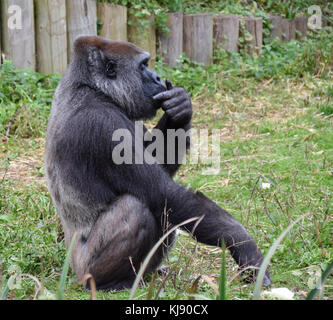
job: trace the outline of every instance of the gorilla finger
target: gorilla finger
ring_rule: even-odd
[[[169,90],[162,92],[158,94],[153,97],[154,100],[165,100],[170,99],[177,96],[186,91],[182,88],[178,87],[174,87],[170,90]]]
[[[187,99],[184,99],[183,101],[172,107],[167,108],[163,111],[167,112],[168,111],[174,114],[178,113],[184,110],[186,110],[191,113],[192,113],[192,108],[190,103],[188,103]],[[163,106],[162,107],[163,109]]]
[[[184,106],[184,105],[178,107],[170,109],[167,110],[166,113],[169,117],[175,120],[182,119],[183,117],[187,117],[191,118],[192,114],[192,111]]]
[[[192,116],[192,112],[191,112],[188,110],[183,110],[183,111],[177,114],[173,117],[172,116],[172,120],[176,122],[183,121],[188,121],[190,120]]]
[[[178,107],[179,106],[183,105],[186,98],[187,97],[180,96],[179,97],[175,97],[171,99],[167,100],[162,103],[162,109],[165,111],[169,109]]]
[[[175,113],[180,112],[184,110],[186,110],[190,112],[192,112],[191,103],[190,105],[186,99],[184,100],[173,107],[168,108],[167,110],[172,111],[172,113]]]
[[[176,106],[176,107],[165,110],[165,112],[169,117],[173,117],[177,115],[179,113],[183,111],[183,106]]]
[[[170,80],[168,79],[167,78],[165,82],[167,89],[167,90],[171,90],[173,87],[173,86]]]

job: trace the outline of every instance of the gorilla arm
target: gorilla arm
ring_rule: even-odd
[[[167,139],[168,137],[167,130],[172,129],[177,130],[182,129],[187,132],[191,129],[192,107],[190,97],[184,89],[179,87],[172,87],[171,82],[166,80],[168,90],[161,93],[153,97],[155,103],[158,103],[165,112],[164,114],[154,129],[158,129],[163,133],[164,141],[164,157],[162,166],[166,169],[170,176],[173,176],[179,168],[181,164],[186,152],[190,147],[190,139],[189,135],[186,136],[185,149],[178,149],[178,137],[176,136],[173,150],[168,150],[168,143]],[[171,157],[175,160],[172,164],[168,159],[168,153],[173,152],[174,157]],[[146,146],[150,144],[146,142]]]

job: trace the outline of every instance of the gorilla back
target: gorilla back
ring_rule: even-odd
[[[192,234],[197,240],[210,245],[221,245],[222,239],[241,268],[258,267],[262,261],[262,256],[254,240],[239,222],[201,193],[196,193],[175,183],[172,177],[179,168],[181,160],[190,144],[188,139],[184,151],[179,151],[176,143],[173,151],[164,143],[164,158],[168,159],[168,153],[173,152],[177,155],[176,163],[168,163],[156,157],[154,152],[150,152],[141,163],[136,163],[137,150],[134,145],[128,145],[126,138],[122,142],[131,152],[133,162],[118,163],[113,156],[114,152],[119,146],[119,140],[114,139],[114,134],[119,129],[125,130],[134,142],[143,137],[135,137],[135,120],[146,119],[155,116],[158,108],[162,108],[164,113],[155,128],[161,131],[165,138],[168,129],[183,129],[187,132],[191,126],[192,108],[190,98],[184,89],[172,86],[170,82],[164,83],[155,72],[148,68],[149,54],[131,43],[89,36],[76,39],[74,56],[56,91],[53,103],[47,131],[45,167],[49,190],[63,227],[67,248],[74,233],[78,234],[72,253],[72,266],[79,278],[88,272],[93,275],[98,289],[121,289],[131,287],[141,263],[151,248],[165,232],[165,212],[170,225],[175,225],[192,217],[205,216]],[[156,269],[175,238],[172,233],[150,262],[147,272]],[[147,142],[142,140],[142,147],[148,150],[154,139]],[[195,221],[183,227],[188,231],[192,231]],[[264,279],[267,286],[270,282],[268,271]],[[150,134],[145,127],[144,132]]]

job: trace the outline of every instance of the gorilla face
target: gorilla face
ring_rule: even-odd
[[[151,56],[145,56],[141,58],[141,62],[139,62],[139,72],[141,76],[143,87],[143,91],[145,96],[151,98],[161,92],[166,90],[166,86],[165,85],[157,74],[157,73],[149,69],[148,64],[150,57]]]
[[[149,54],[133,44],[126,42],[108,40],[98,37],[91,38],[87,37],[81,37],[76,42],[75,46],[76,60],[85,54],[88,61],[88,69],[89,85],[99,91],[103,92],[110,100],[124,111],[130,119],[134,120],[141,119],[147,119],[155,116],[160,104],[152,99],[157,94],[166,90],[166,86],[157,74],[148,67],[148,63],[150,58]],[[83,43],[91,42],[89,46],[84,47]]]

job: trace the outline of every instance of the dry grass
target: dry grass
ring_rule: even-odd
[[[41,185],[45,184],[46,186],[46,181],[42,171],[44,163],[44,148],[45,140],[42,138],[31,138],[25,140],[22,151],[22,155],[14,158],[9,161],[9,165],[7,171],[5,166],[0,166],[0,177],[4,176],[9,180],[15,181],[14,187],[18,189],[24,186],[30,185],[36,183]],[[33,151],[25,152],[26,146],[30,146],[32,141],[39,144],[39,148]],[[0,155],[0,159],[5,157],[5,155]]]

